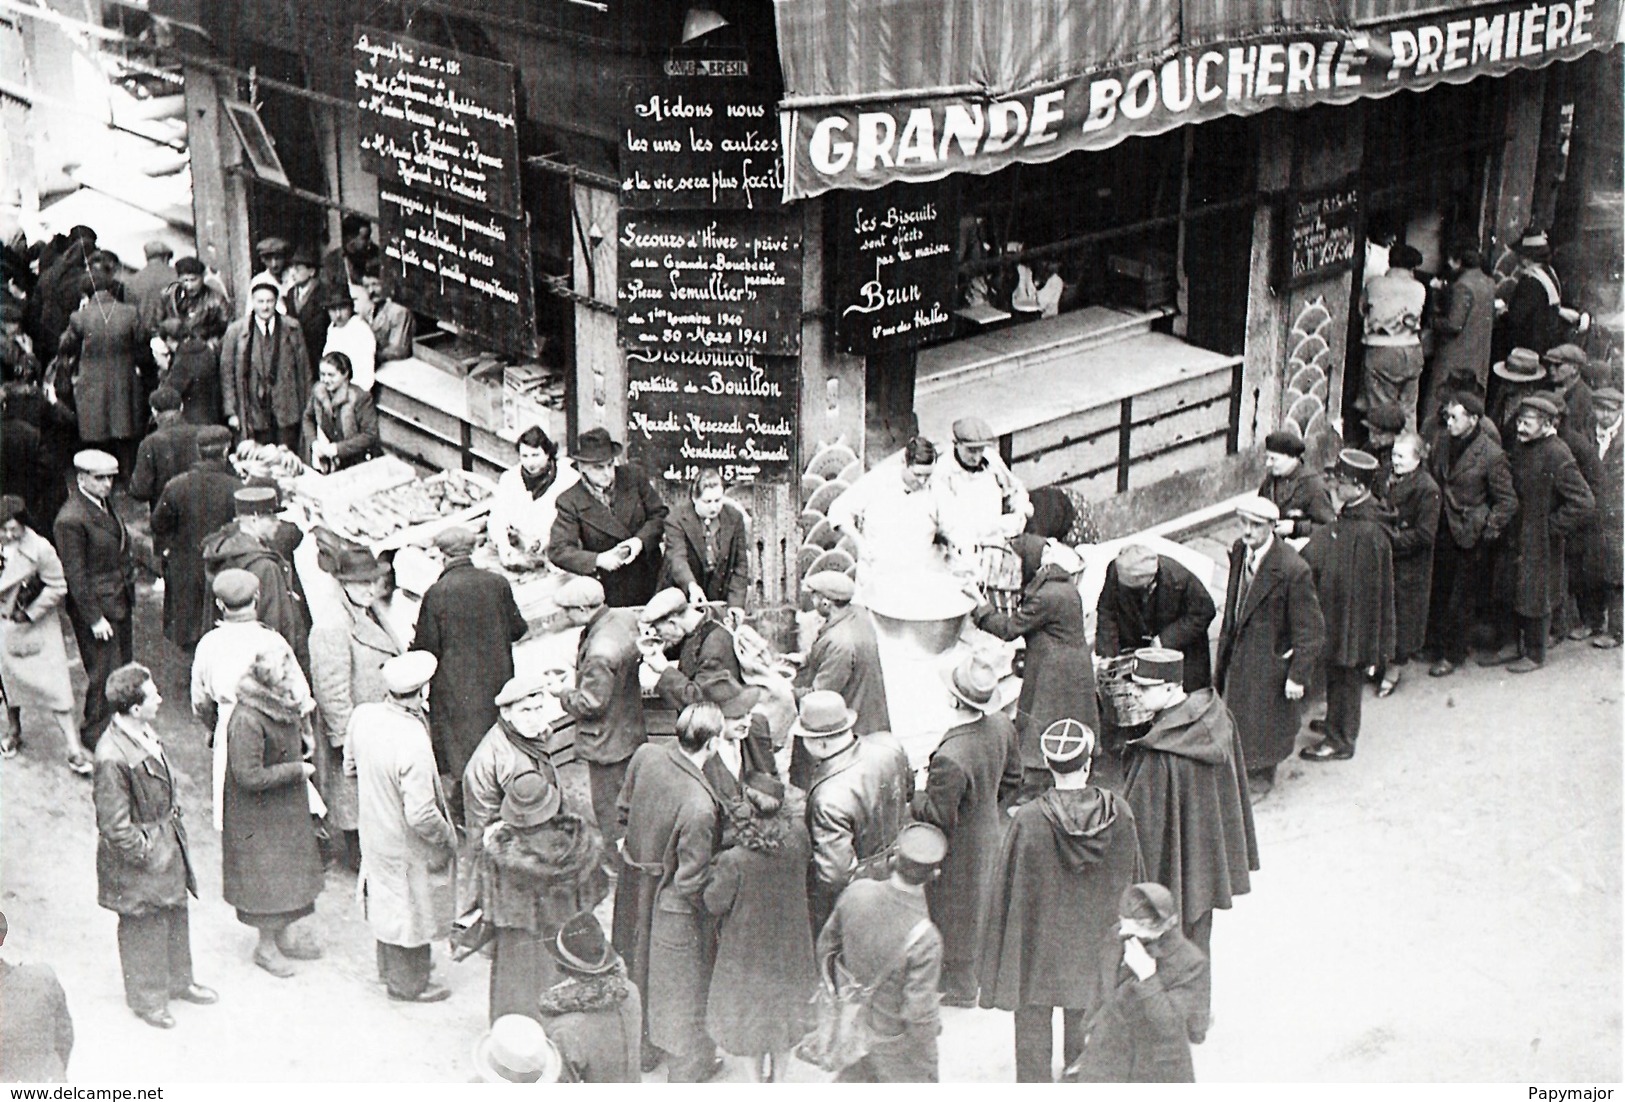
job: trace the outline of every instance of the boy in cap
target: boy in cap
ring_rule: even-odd
[[[1594,397],[1597,422],[1593,442],[1599,458],[1601,478],[1594,490],[1597,517],[1594,529],[1586,544],[1582,580],[1576,595],[1583,626],[1589,631],[1593,647],[1608,649],[1620,646],[1625,637],[1625,551],[1622,545],[1622,531],[1625,527],[1625,476],[1622,472],[1622,403],[1625,397],[1619,389],[1610,387],[1597,390]]]
[[[596,918],[585,911],[568,919],[547,946],[562,979],[542,992],[537,1007],[542,1022],[574,1080],[586,1083],[641,1082],[640,1027],[643,1005],[639,990],[627,977],[625,964],[612,948]]]
[[[1126,888],[1119,902],[1119,938],[1123,949],[1115,987],[1093,1025],[1085,1053],[1064,1072],[1064,1082],[1195,1082],[1190,1047],[1203,1041],[1209,1021],[1210,968],[1205,955],[1181,934],[1178,902],[1163,884],[1143,881]]]
[[[1210,687],[1187,693],[1180,684],[1177,652],[1150,647],[1137,652],[1134,681],[1144,687],[1142,701],[1155,717],[1147,734],[1129,744],[1129,762],[1124,797],[1133,810],[1146,876],[1168,886],[1186,938],[1210,958],[1214,910],[1230,908],[1233,898],[1250,891],[1250,872],[1259,869],[1258,848],[1246,778],[1246,760],[1237,736],[1235,720],[1224,700]],[[1198,1008],[1206,1019],[1205,1003]]]
[[[68,610],[88,679],[83,729],[85,747],[93,750],[108,716],[104,685],[115,667],[130,664],[132,652],[132,618],[134,599],[133,556],[129,533],[112,506],[112,487],[119,470],[118,460],[106,452],[89,448],[73,456],[78,485],[55,519],[52,542],[60,556],[68,590]]]
[[[203,426],[196,434],[197,457],[189,469],[170,480],[153,507],[151,523],[155,549],[162,559],[164,587],[164,636],[184,650],[194,647],[211,624],[209,585],[201,548],[204,538],[230,522],[235,514],[235,494],[244,487],[226,458],[231,442],[230,431],[219,425]]]
[[[344,770],[357,780],[361,863],[358,886],[365,917],[376,939],[378,970],[392,1000],[426,1002],[445,1000],[450,990],[430,981],[431,943],[449,936],[454,915],[457,836],[436,769],[425,710],[426,690],[438,664],[433,656],[418,650],[385,660],[380,672],[387,699],[354,708],[345,738]]]
[[[1242,533],[1231,549],[1224,612],[1217,652],[1214,683],[1235,716],[1247,769],[1250,799],[1255,803],[1272,789],[1278,764],[1291,755],[1301,724],[1301,703],[1324,644],[1325,626],[1310,568],[1291,545],[1275,535],[1274,526],[1281,519],[1278,507],[1266,498],[1252,497],[1238,503],[1235,514]]]
[[[926,885],[937,877],[949,842],[936,826],[911,822],[898,834],[895,859],[888,879],[855,881],[842,892],[829,919],[817,937],[816,952],[823,976],[831,976],[838,964],[858,986],[874,986],[865,1010],[872,1039],[868,1053],[860,1061],[837,1072],[835,1082],[902,1083],[938,1082],[939,987],[943,941],[927,910]]]
[[[1509,459],[1519,506],[1499,561],[1498,628],[1499,650],[1478,660],[1481,666],[1506,666],[1510,673],[1527,673],[1543,668],[1553,612],[1561,606],[1566,537],[1579,533],[1595,512],[1596,500],[1567,444],[1557,436],[1557,422],[1562,410],[1552,397],[1542,394],[1524,396],[1515,421],[1517,440],[1510,449]]]
[[[1053,1014],[1060,1007],[1064,1025],[1063,1064],[1072,1062],[1083,1048],[1085,1022],[1108,995],[1109,956],[1117,952],[1115,901],[1125,887],[1142,877],[1143,865],[1133,812],[1121,797],[1089,783],[1089,764],[1095,741],[1094,732],[1074,719],[1059,720],[1041,735],[1040,745],[1054,778],[1054,787],[1015,810],[986,899],[978,972],[981,1007],[1014,1011],[1016,1080],[1021,1083],[1053,1081]]]
[[[1375,487],[1379,489],[1386,487],[1391,469],[1391,450],[1398,435],[1406,429],[1405,410],[1396,403],[1384,403],[1366,411],[1362,418],[1367,437],[1365,450],[1377,458],[1379,466]]]
[[[1315,575],[1319,603],[1326,623],[1326,718],[1310,722],[1311,729],[1326,736],[1323,741],[1300,752],[1301,758],[1314,762],[1352,759],[1360,727],[1364,679],[1368,670],[1386,665],[1393,658],[1396,635],[1392,547],[1381,507],[1370,491],[1377,471],[1377,460],[1363,450],[1343,449],[1333,473],[1333,492],[1340,508],[1337,520],[1313,534],[1301,555]]]
[[[1330,494],[1322,477],[1307,467],[1303,459],[1306,449],[1304,439],[1294,431],[1283,429],[1269,433],[1265,442],[1265,475],[1258,492],[1277,506],[1283,518],[1275,525],[1275,533],[1283,538],[1294,539],[1307,538],[1316,527],[1330,523],[1336,517]]]

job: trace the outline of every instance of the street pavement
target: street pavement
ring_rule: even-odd
[[[1431,680],[1417,664],[1392,699],[1368,699],[1358,757],[1342,764],[1287,763],[1274,793],[1256,808],[1261,864],[1250,893],[1215,919],[1212,1029],[1195,1056],[1198,1081],[1618,1081],[1621,1076],[1621,653],[1568,642],[1553,651],[1547,670],[1523,677],[1469,667],[1449,679]],[[138,608],[137,657],[155,668],[166,701],[159,721],[179,773],[202,893],[191,909],[197,978],[221,992],[217,1007],[174,1006],[179,1028],[161,1033],[139,1022],[123,1005],[115,939],[116,917],[95,905],[95,833],[89,783],[67,773],[58,748],[36,724],[22,757],[0,764],[0,894],[10,925],[6,960],[51,963],[64,983],[79,1036],[69,1073],[78,1082],[467,1081],[470,1049],[485,1026],[488,970],[480,957],[455,965],[436,947],[436,975],[454,994],[440,1005],[403,1005],[386,1000],[349,875],[330,872],[317,916],[329,953],[282,981],[249,963],[253,934],[220,898],[219,845],[209,824],[205,733],[189,716],[183,660],[157,633],[158,603],[143,584]],[[1008,1013],[948,1009],[941,1041],[943,1081],[1012,1081],[1014,1064]],[[822,1074],[797,1064],[789,1078],[812,1082]],[[745,1079],[740,1061],[724,1077]]]

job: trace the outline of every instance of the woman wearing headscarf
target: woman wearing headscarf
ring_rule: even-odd
[[[69,769],[86,777],[93,771],[89,752],[83,743],[77,721],[59,607],[68,591],[61,561],[50,542],[27,525],[23,499],[9,494],[0,497],[0,644],[0,682],[6,702],[7,728],[0,740],[0,757],[14,758],[22,746],[21,711],[25,706],[49,711],[64,741]]]

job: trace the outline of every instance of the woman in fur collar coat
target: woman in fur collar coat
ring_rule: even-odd
[[[641,1082],[642,1006],[639,990],[627,977],[625,965],[611,947],[594,915],[585,912],[572,916],[546,946],[563,979],[542,992],[537,1004],[545,1031],[562,1056],[569,1080],[588,1083]]]

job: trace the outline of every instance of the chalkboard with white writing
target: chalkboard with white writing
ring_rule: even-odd
[[[835,207],[836,269],[834,309],[839,343],[844,352],[867,355],[915,347],[926,339],[946,335],[951,329],[956,277],[958,223],[952,182],[893,185],[875,191],[841,192]]]
[[[619,156],[623,209],[767,209],[781,207],[783,180],[778,118],[771,89],[752,80],[699,75],[627,83],[624,92]]]
[[[785,481],[795,473],[798,362],[794,357],[758,356],[740,353],[669,348],[627,351],[629,454],[650,474],[669,483],[687,483],[702,466],[718,467],[729,483]]]
[[[801,311],[802,220],[799,211],[783,208],[773,211],[623,211],[618,237],[618,335],[621,346],[630,349],[678,348],[767,355],[794,355],[800,351]]]
[[[514,67],[501,62],[465,54],[373,28],[357,27],[354,54],[362,166],[385,182],[406,186],[433,196],[464,202],[515,217],[522,216]]]
[[[1351,184],[1292,196],[1284,224],[1286,239],[1280,252],[1284,269],[1278,282],[1285,287],[1296,287],[1324,276],[1352,267],[1359,237],[1358,214],[1358,189]]]

